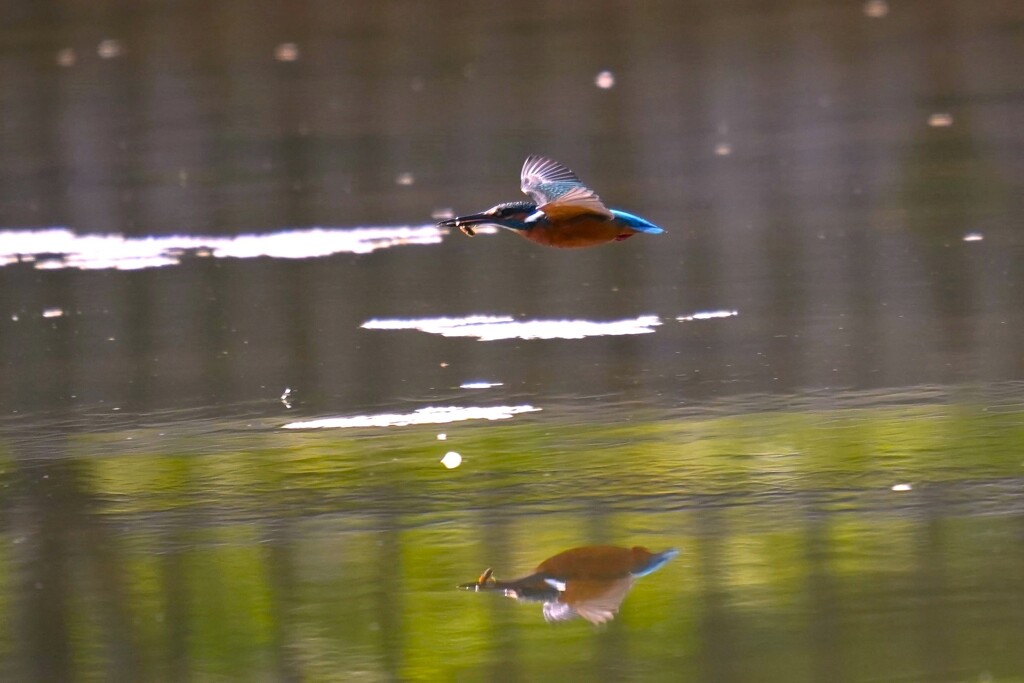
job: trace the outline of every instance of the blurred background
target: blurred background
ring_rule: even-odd
[[[582,680],[1024,681],[1024,132],[1024,4],[1010,0],[544,1],[4,0],[0,33],[0,677],[9,680],[527,680],[560,675]],[[506,232],[468,237],[433,226],[437,219],[521,198],[517,173],[527,154],[545,154],[573,168],[609,205],[642,215],[667,231],[584,251],[544,249]],[[488,566],[506,579],[567,548],[597,543],[680,548],[680,556],[636,586],[611,625],[544,624],[539,607],[453,590]],[[498,316],[501,332],[480,333],[471,316]],[[448,471],[437,461],[457,451],[463,464]]]

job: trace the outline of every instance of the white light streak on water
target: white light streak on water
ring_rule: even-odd
[[[698,312],[688,315],[676,317],[676,320],[681,322],[731,317],[739,315],[737,310],[715,310],[713,311],[706,311]]]
[[[533,320],[517,321],[510,316],[486,316],[479,315],[462,318],[450,318],[369,320],[361,326],[366,329],[393,330],[410,329],[451,337],[474,337],[481,341],[489,341],[513,339],[578,339],[594,336],[613,336],[652,333],[661,322],[657,316],[641,316],[635,319],[611,321],[565,320]]]
[[[331,429],[404,426],[430,424],[439,424],[470,420],[497,420],[508,419],[517,414],[542,410],[529,405],[515,406],[475,407],[429,407],[416,410],[412,413],[400,414],[384,414],[326,418],[288,423],[282,427],[285,429]]]
[[[189,253],[221,258],[250,258],[263,257],[296,259],[321,257],[339,253],[363,254],[394,246],[438,244],[450,230],[430,225],[422,226],[393,226],[344,229],[334,228],[318,228],[285,230],[273,233],[230,236],[204,236],[176,235],[149,237],[127,237],[117,234],[97,234],[79,235],[65,228],[0,231],[0,267],[20,262],[35,262],[36,269],[58,269],[71,268],[87,270],[115,269],[132,270],[176,265]]]

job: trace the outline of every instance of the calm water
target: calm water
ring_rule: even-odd
[[[458,2],[7,2],[0,40],[0,680],[251,681],[1024,681],[1024,71],[1024,12],[1018,2],[823,2]],[[545,250],[506,233],[466,237],[433,228],[435,218],[519,198],[517,170],[528,153],[548,154],[574,168],[610,205],[639,213],[668,231],[586,251]],[[593,544],[680,549],[680,555],[634,585],[610,624],[545,623],[540,605],[455,590],[490,566],[501,579],[523,576],[556,552]],[[453,470],[439,462],[450,451],[462,458]]]

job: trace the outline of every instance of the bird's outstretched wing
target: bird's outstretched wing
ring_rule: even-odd
[[[525,160],[521,173],[521,189],[534,200],[540,209],[552,219],[566,218],[585,213],[596,214],[610,219],[614,215],[603,203],[597,194],[583,184],[573,171],[561,164],[549,158],[537,155],[531,155]]]

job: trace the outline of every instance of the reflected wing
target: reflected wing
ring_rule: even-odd
[[[525,160],[521,173],[521,189],[534,200],[539,209],[552,218],[566,218],[585,213],[597,214],[608,218],[612,218],[612,213],[603,203],[597,194],[585,186],[571,170],[556,161],[537,155],[531,155]]]
[[[593,624],[600,624],[611,620],[617,612],[623,600],[633,585],[634,579],[630,577],[614,580],[577,580],[569,582],[565,591],[560,596],[559,600],[578,616]]]
[[[574,609],[565,603],[554,601],[544,602],[543,609],[543,616],[547,622],[564,621],[570,620],[574,618],[578,615]]]

